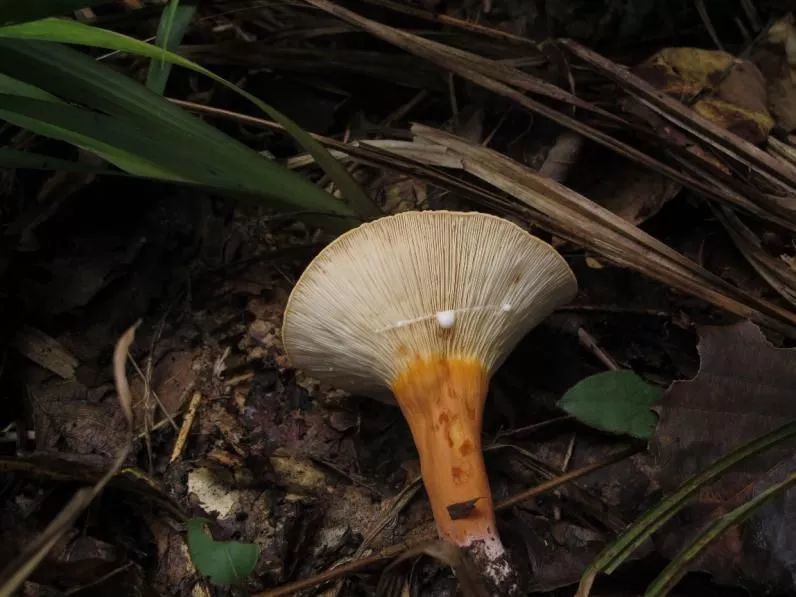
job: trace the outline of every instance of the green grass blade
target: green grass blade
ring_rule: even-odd
[[[23,169],[54,171],[63,171],[115,176],[130,177],[126,173],[102,167],[93,166],[79,162],[57,158],[32,152],[16,150],[6,147],[0,147],[0,168]]]
[[[751,516],[762,506],[767,502],[792,486],[796,483],[796,472],[792,472],[784,481],[773,485],[742,505],[734,509],[715,521],[705,529],[669,563],[648,588],[644,597],[661,597],[668,594],[686,573],[688,564],[701,554],[708,545],[730,528],[743,522]]]
[[[129,173],[134,175],[174,182],[187,183],[223,190],[238,196],[258,196],[267,198],[281,207],[295,207],[303,201],[273,193],[272,187],[258,188],[246,180],[229,180],[220,172],[217,164],[189,143],[179,139],[169,138],[160,131],[136,126],[109,116],[66,104],[57,104],[16,96],[0,95],[0,119],[48,137],[64,141],[90,151]]]
[[[167,167],[155,152],[157,148],[149,147],[155,141],[142,132],[123,126],[108,116],[65,104],[59,104],[12,95],[0,95],[0,119],[42,135],[67,142],[91,151],[127,172],[138,175],[178,181],[190,179]]]
[[[196,11],[196,5],[180,5],[178,0],[171,0],[164,10],[160,21],[156,38],[156,44],[164,51],[173,51],[178,47]],[[164,92],[172,65],[161,57],[160,60],[151,60],[145,85],[150,89],[161,96]]]
[[[48,101],[58,102],[62,101],[59,98],[38,87],[0,73],[0,93],[3,94],[15,95]]]
[[[685,506],[690,498],[703,486],[711,482],[733,466],[796,435],[796,421],[784,425],[746,444],[717,460],[707,469],[687,481],[674,493],[664,499],[634,522],[619,538],[601,552],[583,574],[577,596],[586,597],[597,575],[601,572],[611,573],[625,561],[627,557],[664,524]]]
[[[4,25],[15,23],[21,23],[47,17],[64,15],[79,9],[93,6],[108,2],[110,0],[0,0],[0,24]]]
[[[348,173],[344,166],[306,132],[280,112],[234,84],[204,68],[172,52],[165,51],[152,45],[118,33],[62,19],[43,19],[39,21],[0,28],[0,36],[5,38],[70,43],[126,52],[155,59],[161,59],[204,75],[249,100],[285,128],[288,132],[306,151],[310,153],[340,189],[346,199],[357,213],[364,218],[378,217],[381,212]]]
[[[128,126],[134,125],[157,136],[159,145],[181,153],[186,147],[193,155],[193,170],[182,178],[197,179],[208,169],[215,173],[213,180],[205,184],[237,194],[244,193],[248,196],[260,196],[295,210],[353,216],[355,212],[346,204],[333,197],[303,177],[261,156],[248,147],[167,101],[137,82],[75,50],[53,43],[0,39],[0,69],[17,79],[46,90],[66,100],[101,112]],[[354,224],[356,220],[335,218],[325,223],[332,228],[342,230]]]

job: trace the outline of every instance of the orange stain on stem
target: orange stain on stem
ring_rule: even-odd
[[[496,541],[497,535],[491,493],[482,454],[481,437],[483,410],[489,383],[488,373],[482,364],[477,360],[436,356],[414,359],[392,384],[392,390],[410,427],[419,454],[423,478],[439,533],[441,538],[464,547],[477,539]],[[475,500],[475,507],[463,518],[451,519],[447,506]]]

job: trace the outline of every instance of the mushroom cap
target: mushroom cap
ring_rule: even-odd
[[[283,319],[283,341],[290,363],[317,379],[353,393],[382,397],[409,363],[425,357],[471,358],[479,360],[491,376],[525,334],[558,307],[572,299],[577,291],[576,277],[556,249],[506,219],[477,212],[417,211],[388,216],[363,224],[337,238],[316,256],[303,273],[290,295]]]

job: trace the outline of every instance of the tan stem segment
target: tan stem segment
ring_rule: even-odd
[[[440,537],[459,546],[466,547],[480,540],[484,542],[482,548],[493,557],[503,554],[503,549],[497,534],[491,493],[483,458],[481,442],[482,417],[489,381],[488,373],[480,362],[470,359],[452,359],[440,357],[416,358],[392,384],[392,389],[410,427],[420,458],[422,475]],[[458,505],[452,517],[448,507]],[[468,511],[467,503],[476,500],[472,509]]]

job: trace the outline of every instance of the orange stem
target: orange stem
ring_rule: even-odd
[[[466,547],[477,541],[484,541],[484,548],[495,557],[504,552],[497,534],[492,498],[483,458],[481,439],[482,420],[489,379],[488,373],[480,362],[470,359],[430,357],[415,359],[393,383],[392,390],[410,427],[420,459],[422,475],[440,537],[459,546]],[[453,518],[448,507],[457,505]],[[472,509],[467,507],[475,499]]]

